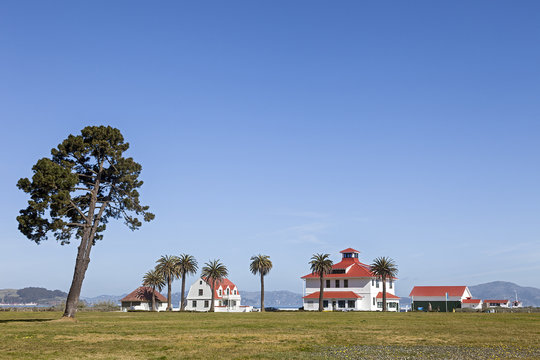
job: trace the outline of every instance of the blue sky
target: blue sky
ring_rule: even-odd
[[[454,2],[404,1],[271,1],[140,2],[132,1],[57,2],[26,1],[0,3],[0,147],[2,158],[0,225],[0,288],[40,286],[68,291],[75,259],[76,245],[60,246],[53,239],[36,246],[18,232],[15,218],[27,199],[14,185],[20,177],[31,176],[31,166],[69,135],[90,124],[118,126],[131,146],[129,154],[143,165],[142,199],[156,213],[156,220],[133,233],[120,223],[112,225],[94,249],[82,296],[131,292],[160,255],[190,253],[202,263],[218,257],[229,267],[231,279],[243,290],[258,290],[258,278],[249,273],[249,256],[260,253],[270,255],[275,267],[267,278],[267,289],[302,292],[301,276],[308,272],[310,255],[323,251],[339,261],[339,251],[350,246],[361,251],[360,259],[368,263],[378,256],[391,256],[399,266],[398,294],[408,294],[413,285],[470,285],[499,279],[539,288],[540,250],[540,2],[468,1]]]

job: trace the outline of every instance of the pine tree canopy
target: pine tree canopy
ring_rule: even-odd
[[[149,207],[140,204],[138,190],[143,183],[139,178],[142,166],[129,157],[122,156],[129,147],[119,130],[108,126],[90,126],[83,129],[80,135],[71,135],[55,148],[51,150],[51,157],[39,159],[34,166],[32,179],[22,178],[17,183],[18,188],[29,194],[28,207],[21,210],[17,219],[20,231],[31,240],[37,243],[47,239],[49,231],[63,245],[69,243],[73,237],[82,238],[85,232],[93,244],[102,238],[106,225],[110,219],[123,219],[126,225],[133,231],[142,225],[139,215],[145,221],[151,221],[155,216],[148,211]]]

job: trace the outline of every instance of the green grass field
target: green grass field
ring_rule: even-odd
[[[60,313],[44,312],[0,312],[0,358],[52,359],[95,358],[101,359],[258,358],[284,359],[291,358],[354,358],[381,359],[412,358],[449,359],[540,358],[540,314],[419,313],[319,313],[297,312],[227,314],[223,313],[112,313],[84,312],[78,314],[76,322],[50,320],[60,319]]]

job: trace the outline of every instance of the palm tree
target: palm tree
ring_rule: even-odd
[[[324,288],[323,284],[324,276],[325,275],[331,272],[333,263],[331,259],[329,258],[330,254],[314,254],[311,259],[309,263],[311,266],[312,273],[318,275],[320,279],[319,305],[318,311],[323,311],[323,296]]]
[[[202,275],[207,283],[211,286],[212,293],[211,302],[210,312],[214,312],[215,290],[216,282],[218,282],[225,278],[228,274],[228,270],[227,270],[226,266],[219,262],[221,260],[217,259],[212,261],[207,262],[202,269]]]
[[[176,256],[165,255],[160,257],[157,261],[156,270],[162,274],[162,276],[167,283],[168,294],[167,295],[167,311],[172,311],[171,298],[171,290],[173,280],[179,278],[181,274],[178,266],[179,258]]]
[[[191,255],[185,254],[181,254],[178,259],[178,265],[180,272],[182,280],[181,296],[181,300],[180,311],[184,311],[185,307],[185,287],[186,275],[190,274],[194,274],[197,272],[198,266],[196,259]]]
[[[156,290],[161,291],[165,283],[165,282],[161,273],[155,269],[154,269],[147,272],[143,277],[143,285],[148,286],[152,288],[152,311],[156,310],[155,302],[156,298],[155,294]]]
[[[250,270],[255,276],[258,272],[260,274],[261,286],[261,312],[265,312],[264,303],[264,276],[268,274],[272,268],[273,265],[268,255],[259,254],[259,255],[251,257]]]
[[[382,280],[382,297],[382,312],[387,311],[386,296],[386,279],[389,278],[391,279],[397,276],[398,270],[397,266],[394,261],[390,258],[386,257],[377,257],[371,265],[371,272],[376,276]]]

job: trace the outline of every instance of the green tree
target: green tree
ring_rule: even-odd
[[[167,283],[167,287],[168,291],[167,296],[167,311],[172,311],[171,296],[172,286],[172,282],[180,277],[181,273],[178,264],[180,259],[176,256],[165,255],[160,257],[157,261],[156,270],[161,273],[164,279]]]
[[[371,272],[377,277],[381,279],[382,283],[382,311],[387,311],[386,296],[386,280],[391,279],[397,276],[398,270],[397,266],[394,261],[390,258],[386,257],[377,257],[374,261],[370,266]]]
[[[260,274],[261,288],[261,312],[265,312],[264,301],[264,278],[271,270],[273,265],[268,255],[259,254],[251,257],[250,270],[254,275]]]
[[[97,240],[101,240],[107,224],[111,219],[122,219],[131,230],[137,230],[142,224],[136,216],[141,215],[144,221],[151,221],[155,216],[148,211],[148,206],[140,205],[138,188],[144,183],[139,178],[142,166],[123,154],[129,147],[118,129],[102,126],[90,126],[83,129],[80,135],[71,135],[55,148],[51,150],[52,158],[41,158],[33,167],[33,179],[22,178],[17,182],[17,187],[29,195],[28,207],[22,210],[17,218],[19,230],[28,238],[37,243],[47,239],[47,234],[51,233],[62,245],[67,244],[74,238],[80,241],[78,249],[73,277],[63,317],[74,318],[84,278],[90,259],[90,251]]]
[[[180,311],[184,311],[185,307],[185,291],[186,275],[193,274],[197,272],[198,268],[198,264],[195,258],[191,255],[185,254],[181,254],[179,257],[178,265],[180,272],[182,280],[181,296],[181,300]]]
[[[206,282],[210,285],[212,292],[210,312],[214,312],[215,310],[214,306],[215,298],[215,288],[217,283],[228,276],[228,271],[225,265],[221,264],[219,259],[207,262],[202,269],[202,275]]]
[[[331,272],[333,263],[331,259],[329,258],[330,254],[314,254],[311,259],[310,263],[312,273],[318,275],[320,280],[319,305],[318,311],[323,311],[323,305],[324,283],[324,276]]]
[[[162,273],[156,269],[154,269],[149,271],[143,276],[143,280],[142,284],[151,288],[152,290],[152,311],[156,311],[156,290],[161,291],[165,285],[165,280]]]

